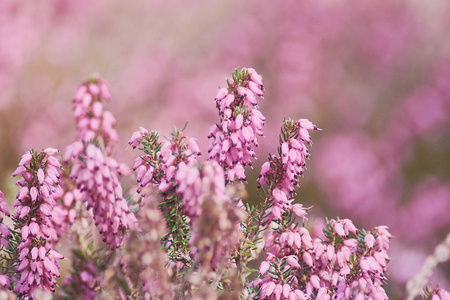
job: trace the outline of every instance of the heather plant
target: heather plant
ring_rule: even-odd
[[[385,289],[388,273],[390,233],[387,226],[380,225],[370,230],[358,229],[349,218],[325,219],[325,227],[319,228],[308,220],[311,208],[296,202],[297,188],[304,173],[312,144],[311,132],[320,129],[309,120],[284,118],[276,154],[269,154],[259,173],[258,186],[261,203],[251,204],[246,198],[247,170],[256,158],[254,149],[263,133],[265,118],[259,109],[258,98],[263,96],[264,87],[262,78],[252,67],[235,70],[214,100],[219,113],[219,122],[211,127],[209,135],[211,142],[207,158],[203,158],[195,139],[184,134],[186,127],[174,129],[170,137],[160,138],[158,133],[142,128],[132,134],[128,144],[139,151],[133,167],[135,182],[126,179],[130,170],[114,158],[114,147],[119,137],[114,127],[116,118],[104,106],[111,98],[108,83],[97,75],[90,77],[78,87],[72,103],[77,130],[75,141],[67,146],[61,158],[53,147],[40,151],[30,150],[23,155],[13,176],[21,176],[17,181],[18,190],[12,217],[0,190],[0,209],[5,216],[0,218],[0,286],[16,295],[17,299],[38,299],[38,290],[53,292],[54,298],[71,299],[383,299],[388,299]],[[420,294],[426,299],[448,299],[448,293],[443,289],[426,287],[426,278],[438,262],[448,260],[448,238],[436,251],[424,268],[422,279],[409,284],[412,298]],[[60,259],[70,260],[71,266],[68,272],[60,272]],[[7,216],[11,219],[8,225],[3,219]]]
[[[141,1],[52,1],[38,2],[5,0],[0,11],[1,60],[0,79],[1,174],[2,188],[10,201],[13,197],[10,176],[20,156],[31,148],[40,149],[50,145],[62,150],[75,137],[70,110],[64,100],[72,93],[74,84],[88,70],[100,70],[114,85],[113,98],[127,101],[108,101],[109,110],[115,112],[120,125],[117,129],[122,138],[141,125],[166,134],[173,124],[181,125],[189,118],[188,134],[198,138],[204,157],[208,159],[206,132],[211,123],[219,121],[214,106],[203,100],[212,98],[224,73],[239,64],[251,65],[264,74],[264,100],[258,104],[265,117],[264,138],[257,136],[259,147],[251,146],[260,160],[251,160],[257,170],[265,154],[276,148],[273,144],[279,132],[279,124],[285,115],[308,117],[325,130],[314,136],[314,154],[302,183],[301,203],[315,206],[308,218],[314,223],[314,216],[344,216],[353,220],[358,227],[370,228],[384,223],[396,238],[392,242],[388,292],[393,298],[405,296],[404,285],[419,269],[426,256],[443,237],[450,224],[449,177],[448,163],[449,151],[449,91],[448,76],[450,52],[447,44],[449,1],[437,0],[433,6],[426,1],[301,1],[267,2],[253,1]],[[439,265],[430,280],[449,287],[448,265]],[[116,158],[133,160],[133,152],[121,146],[115,148]],[[245,172],[251,186],[258,172]],[[54,210],[65,216],[66,210],[59,206]],[[250,200],[258,199],[250,187]],[[62,179],[61,184],[73,184]]]

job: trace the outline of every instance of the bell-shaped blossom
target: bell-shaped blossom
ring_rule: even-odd
[[[80,152],[70,152],[76,158],[70,176],[77,182],[77,187],[82,193],[82,198],[86,203],[88,209],[92,208],[95,223],[102,234],[104,241],[108,243],[112,248],[119,247],[124,238],[125,232],[128,228],[135,228],[137,221],[133,213],[131,213],[126,200],[123,195],[123,191],[119,178],[121,171],[120,167],[116,160],[106,155],[100,148],[93,144],[88,144],[83,148]],[[72,149],[67,150],[72,151]]]
[[[315,129],[320,130],[306,119],[300,119],[296,121],[289,119],[284,121],[282,125],[281,144],[278,150],[280,156],[271,155],[268,162],[265,162],[262,166],[258,181],[260,187],[267,183],[270,187],[268,193],[266,204],[267,208],[266,222],[273,220],[280,220],[282,215],[289,209],[292,209],[295,214],[302,218],[306,218],[306,212],[301,206],[292,204],[295,193],[294,189],[298,184],[299,177],[303,174],[303,170],[306,164],[306,160],[309,155],[306,144],[312,143],[308,130]]]
[[[20,186],[15,204],[14,218],[19,226],[22,240],[16,249],[19,255],[16,264],[20,277],[14,288],[14,292],[20,295],[26,295],[33,298],[37,289],[53,291],[56,283],[56,277],[60,276],[58,260],[64,257],[52,248],[52,240],[56,239],[56,232],[51,221],[55,203],[53,196],[59,184],[59,176],[61,165],[53,155],[58,151],[52,148],[48,148],[41,152],[29,151],[23,155],[18,167],[13,174],[23,176],[15,183]]]
[[[91,141],[98,137],[102,137],[106,145],[110,141],[118,141],[118,135],[114,127],[116,121],[111,112],[104,110],[103,101],[110,101],[110,95],[109,86],[106,80],[102,79],[96,74],[78,86],[76,93],[73,99],[73,109],[78,131],[78,139],[85,141]]]
[[[266,119],[259,110],[257,104],[256,96],[263,96],[263,87],[261,78],[254,69],[248,69],[244,68],[241,70],[236,70],[233,74],[233,78],[231,82],[227,81],[229,87],[220,89],[215,99],[216,105],[219,111],[220,123],[213,125],[208,136],[211,140],[211,144],[208,151],[210,160],[216,160],[224,168],[226,177],[228,181],[233,182],[235,179],[242,180],[246,179],[244,168],[247,164],[251,166],[252,161],[255,157],[254,146],[258,146],[257,137],[263,135],[262,128]]]
[[[324,230],[325,237],[317,238],[312,238],[306,228],[299,226],[295,222],[287,227],[280,226],[267,235],[265,242],[266,259],[260,264],[259,277],[253,281],[253,285],[260,293],[259,299],[357,299],[379,299],[388,299],[382,286],[385,279],[386,267],[389,260],[386,250],[368,245],[365,241],[367,235],[380,236],[385,236],[389,239],[390,235],[385,226],[378,227],[369,232],[357,230],[349,219],[333,220],[327,221],[327,226]],[[295,298],[290,292],[301,290],[300,298]],[[346,240],[354,242],[346,244]],[[348,247],[351,243],[355,247]],[[284,285],[289,284],[289,289]]]
[[[156,186],[159,191],[166,192],[175,189],[176,183],[175,177],[180,165],[189,165],[195,163],[197,157],[201,155],[200,151],[195,139],[184,136],[181,130],[175,129],[172,135],[172,139],[160,144],[156,131],[149,134],[146,129],[141,127],[139,131],[134,132],[128,143],[134,148],[141,144],[145,153],[137,158],[132,170],[136,171],[136,179],[139,184],[137,191],[143,196],[142,192],[149,191]]]

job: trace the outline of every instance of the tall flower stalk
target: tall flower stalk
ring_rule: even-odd
[[[212,126],[208,138],[212,140],[209,149],[209,160],[216,160],[224,168],[227,181],[232,182],[236,180],[246,181],[244,166],[252,166],[252,160],[256,158],[253,148],[258,146],[257,137],[263,135],[262,128],[266,119],[259,110],[258,105],[257,96],[263,97],[263,85],[261,76],[252,68],[242,68],[241,70],[237,69],[232,75],[232,79],[227,81],[228,87],[220,89],[215,99],[216,105],[219,112],[220,122]]]
[[[20,187],[14,204],[15,210],[13,217],[15,224],[15,229],[21,233],[21,242],[17,245],[16,252],[18,256],[14,257],[14,266],[17,272],[12,279],[15,285],[13,291],[20,296],[34,298],[37,289],[53,291],[56,283],[56,278],[60,276],[58,261],[64,257],[54,250],[51,241],[56,235],[51,219],[55,202],[52,196],[59,183],[59,175],[61,164],[53,155],[59,151],[50,147],[41,152],[29,151],[23,155],[18,167],[12,176],[22,176],[16,183]]]
[[[84,299],[93,299],[101,289],[106,265],[98,264],[98,257],[103,256],[109,256],[113,254],[112,250],[121,246],[126,238],[128,230],[140,230],[133,212],[131,212],[123,192],[120,176],[129,174],[128,168],[116,161],[112,156],[114,144],[120,139],[114,128],[116,121],[112,113],[105,109],[105,103],[110,101],[111,97],[107,81],[95,74],[80,84],[72,101],[73,105],[73,110],[78,132],[76,140],[66,148],[64,155],[64,162],[68,169],[63,175],[63,191],[59,192],[58,202],[62,217],[66,222],[61,223],[77,224],[78,228],[72,231],[72,239],[76,245],[72,252],[72,274],[65,281],[66,286],[65,295],[82,296],[77,288],[80,284],[85,286],[85,293],[81,293]],[[111,248],[111,252],[103,251],[96,239],[96,228],[100,233],[104,241]],[[89,244],[84,242],[86,236],[92,236],[92,240]],[[95,227],[80,225],[91,222],[95,223]]]
[[[156,132],[149,133],[146,129],[142,128],[138,131],[134,133],[128,143],[134,148],[141,146],[139,149],[145,153],[137,158],[133,167],[137,174],[136,178],[139,185],[138,190],[145,201],[147,191],[156,190],[161,194],[161,202],[159,205],[166,221],[167,230],[166,234],[162,237],[162,243],[173,263],[172,267],[176,270],[184,270],[189,263],[190,259],[189,256],[190,248],[189,244],[190,232],[189,222],[178,191],[179,185],[176,179],[178,172],[185,166],[190,166],[194,165],[201,154],[198,146],[194,139],[185,136],[183,133],[184,128],[180,129],[174,128],[171,139],[161,143]]]
[[[95,223],[100,232],[103,236],[103,240],[109,244],[112,248],[120,246],[125,236],[126,229],[135,228],[137,221],[133,213],[129,210],[127,201],[124,197],[122,187],[118,177],[121,173],[119,164],[112,158],[105,155],[99,147],[93,144],[82,145],[78,144],[81,147],[74,147],[72,155],[75,159],[70,177],[77,183],[77,188],[81,191],[83,200],[87,203],[87,209],[92,209]]]

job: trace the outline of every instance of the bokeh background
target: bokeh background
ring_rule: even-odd
[[[313,134],[312,155],[298,193],[298,202],[313,206],[310,220],[328,217],[352,218],[359,228],[387,225],[394,236],[391,247],[388,292],[391,299],[403,299],[405,282],[420,270],[425,258],[450,230],[450,2],[446,0],[425,1],[369,0],[333,1],[329,0],[239,1],[176,0],[172,1],[68,0],[26,1],[2,0],[0,8],[0,187],[12,202],[15,191],[11,174],[23,153],[31,148],[40,149],[50,146],[62,149],[76,137],[70,102],[77,85],[88,76],[97,72],[110,83],[113,96],[108,108],[117,118],[121,142],[115,147],[119,160],[131,163],[136,155],[126,143],[131,134],[141,126],[169,136],[173,125],[181,127],[188,121],[187,135],[197,138],[206,158],[209,127],[219,120],[213,100],[219,86],[225,86],[225,80],[236,67],[254,67],[263,77],[266,94],[259,107],[266,118],[265,134],[257,150],[258,160],[253,170],[248,170],[250,196],[256,187],[253,183],[268,153],[276,150],[280,125],[284,117],[308,118],[324,130]],[[450,289],[450,265],[447,261],[434,271],[431,283]]]

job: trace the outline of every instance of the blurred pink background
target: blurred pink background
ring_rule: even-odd
[[[391,247],[388,292],[392,299],[404,298],[404,283],[419,271],[425,258],[450,230],[450,53],[450,2],[444,0],[428,1],[336,1],[326,0],[304,1],[208,1],[204,0],[176,1],[86,1],[24,1],[4,0],[0,12],[0,187],[10,199],[14,197],[12,173],[22,154],[30,148],[40,149],[50,146],[62,149],[75,138],[75,127],[71,110],[71,101],[77,85],[86,77],[97,72],[110,83],[112,95],[108,108],[116,117],[121,141],[116,147],[118,159],[131,164],[136,155],[126,143],[131,134],[141,126],[169,136],[173,125],[181,127],[188,121],[187,135],[197,138],[206,158],[208,128],[218,120],[213,100],[219,86],[226,86],[225,80],[236,67],[253,67],[262,75],[266,91],[260,107],[267,120],[264,135],[257,150],[258,160],[254,170],[247,170],[247,174],[255,178],[269,151],[276,152],[279,129],[283,117],[308,118],[324,131],[313,133],[312,155],[298,193],[298,201],[314,206],[312,216],[351,218],[360,227],[370,228],[377,225],[388,225],[394,236]],[[450,289],[450,265],[448,261],[435,270],[431,283]],[[256,186],[253,182],[248,189],[252,193]]]

